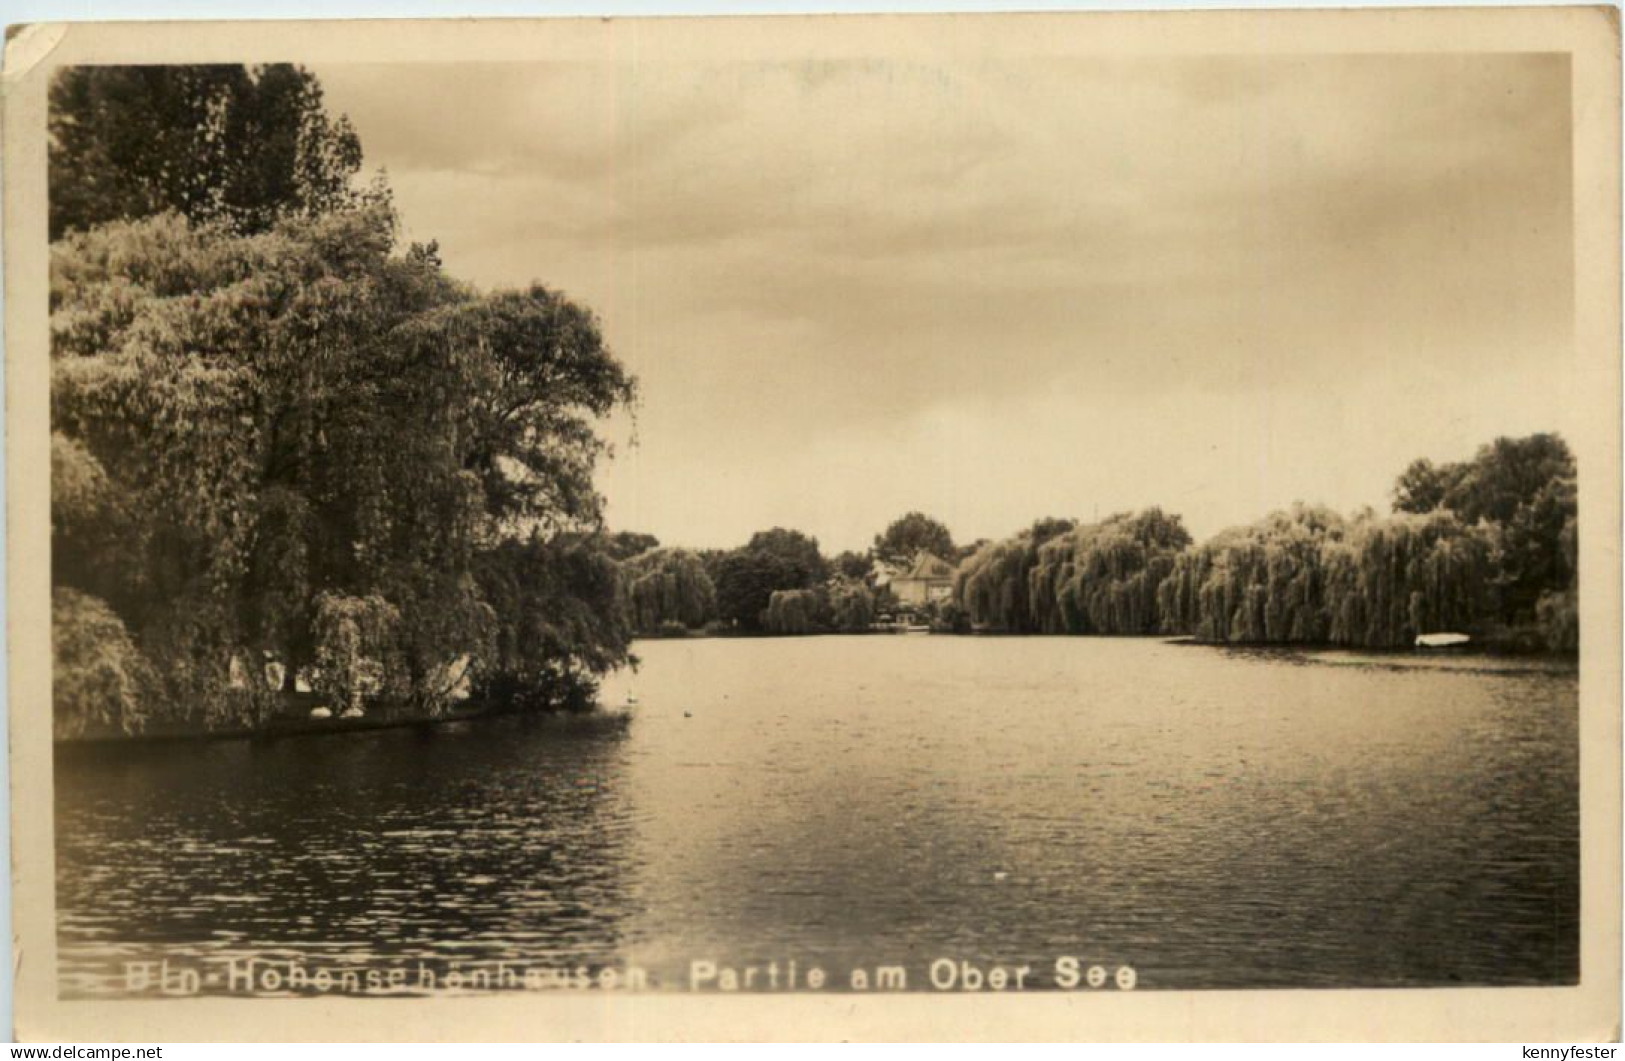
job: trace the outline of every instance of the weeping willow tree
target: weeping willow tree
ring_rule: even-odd
[[[861,581],[847,580],[833,583],[828,591],[829,603],[829,624],[836,631],[848,633],[867,632],[875,620],[876,610],[875,596]]]
[[[1323,557],[1329,605],[1329,642],[1372,647],[1398,647],[1411,645],[1418,634],[1441,631],[1480,631],[1496,614],[1499,605],[1497,579],[1502,548],[1500,528],[1484,521],[1469,527],[1456,515],[1438,511],[1422,515],[1404,514],[1385,519],[1367,519],[1355,524],[1346,541],[1326,550]]]
[[[1347,519],[1325,508],[1300,505],[1245,527],[1231,529],[1180,556],[1157,592],[1163,630],[1215,641],[1242,643],[1327,643],[1372,648],[1409,646],[1418,634],[1433,631],[1478,631],[1496,615],[1500,530],[1489,522],[1469,525],[1448,511],[1380,517],[1368,511]]]
[[[654,633],[672,622],[688,628],[697,628],[718,617],[716,589],[699,556],[689,551],[675,548],[657,548],[645,551],[623,562],[621,568],[625,579],[634,628],[641,633]]]
[[[1339,541],[1347,531],[1343,517],[1324,507],[1298,505],[1287,511],[1274,513],[1253,525],[1228,530],[1177,557],[1158,590],[1158,608],[1163,632],[1192,634],[1207,641],[1324,641],[1328,630],[1320,557],[1324,543]]]
[[[820,625],[820,601],[816,591],[802,589],[772,591],[764,618],[764,626],[769,633],[779,635],[801,635],[815,632]]]
[[[507,539],[478,554],[476,574],[480,599],[489,603],[492,631],[488,644],[475,653],[471,675],[474,695],[491,702],[522,708],[585,710],[593,706],[598,678],[627,661],[632,634],[621,571],[615,561],[591,538],[566,535],[547,536],[538,530],[527,540]]]
[[[591,470],[605,446],[594,430],[596,419],[631,398],[634,384],[606,348],[593,314],[542,286],[484,295],[456,282],[416,248],[397,253],[393,213],[371,208],[280,222],[265,233],[244,237],[171,215],[77,232],[52,246],[52,375],[54,582],[105,603],[160,679],[146,713],[153,722],[213,728],[258,724],[268,704],[245,695],[232,667],[277,660],[282,694],[301,667],[335,665],[347,657],[351,629],[367,629],[365,657],[388,666],[392,703],[433,713],[446,707],[441,672],[464,657],[481,657],[475,676],[494,676],[492,599],[478,575],[506,556],[499,545],[527,526],[548,538],[578,536],[601,521]],[[615,599],[590,579],[573,581],[574,553],[543,550],[537,556],[562,563],[553,613],[574,617],[565,634],[539,644],[562,658],[522,661],[521,673],[552,679],[597,674],[625,660],[626,637],[611,615],[578,623],[576,606],[613,608]],[[76,637],[64,625],[96,616],[80,607],[61,612],[58,637]],[[376,600],[366,616],[395,615],[384,624],[333,602]],[[328,692],[356,699],[349,678]]]
[[[1148,634],[1158,630],[1157,589],[1190,539],[1179,519],[1153,507],[1137,514],[1121,513],[1095,524],[1073,525],[1042,521],[1013,538],[985,546],[964,562],[955,581],[955,601],[975,627],[994,631],[1091,634]]]
[[[155,675],[133,642],[123,622],[104,601],[71,588],[56,587],[52,596],[53,628],[53,738],[68,739],[89,735],[132,734],[140,731],[149,713],[144,705],[155,684]]]
[[[380,692],[388,679],[404,674],[404,668],[392,666],[400,615],[397,608],[380,596],[354,597],[325,593],[317,598],[314,631],[316,645],[317,689],[327,695],[333,704],[348,707],[359,707],[365,694]]]
[[[953,601],[963,609],[974,627],[994,632],[1027,633],[1036,631],[1029,602],[1029,576],[1037,558],[1037,547],[1030,532],[1024,532],[1013,538],[986,544],[966,559],[956,572],[953,590]]]
[[[1176,557],[1191,543],[1180,519],[1153,507],[1137,514],[1121,513],[1095,524],[1081,525],[1042,544],[1029,577],[1028,597],[1033,625],[1042,632],[1110,635],[1155,633],[1159,627],[1157,591],[1160,584],[1173,567]]]

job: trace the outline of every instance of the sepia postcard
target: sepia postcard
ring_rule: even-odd
[[[11,33],[4,64],[7,538],[17,1038],[27,1041],[539,1040],[1617,1040],[1620,1034],[1620,72],[1617,10],[1573,8],[29,25]]]

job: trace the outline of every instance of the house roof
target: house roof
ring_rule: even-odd
[[[911,579],[931,580],[951,578],[954,573],[954,567],[946,561],[926,551],[921,551],[916,556],[908,571],[899,577]]]

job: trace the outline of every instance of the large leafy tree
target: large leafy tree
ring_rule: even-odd
[[[1407,468],[1394,487],[1394,510],[1420,514],[1447,510],[1468,525],[1483,523],[1499,527],[1502,533],[1496,579],[1501,588],[1501,620],[1513,624],[1533,622],[1543,596],[1567,593],[1577,574],[1564,541],[1572,539],[1577,518],[1576,466],[1566,442],[1559,435],[1543,433],[1520,438],[1500,438],[1480,449],[1472,461],[1439,465],[1421,459]]]
[[[779,558],[794,572],[794,584],[782,588],[809,588],[823,582],[829,576],[829,565],[821,553],[817,539],[795,530],[776,527],[753,534],[745,549],[770,554]]]
[[[944,559],[953,559],[956,554],[952,537],[946,525],[923,513],[915,511],[898,518],[875,538],[873,551],[877,558],[892,564],[904,564],[913,560],[918,553],[923,551]]]
[[[714,578],[718,613],[722,619],[732,622],[745,631],[760,632],[764,627],[771,598],[776,591],[806,588],[805,574],[795,562],[776,553],[760,549],[745,548],[725,554],[716,560]]]
[[[263,715],[303,663],[319,664],[328,694],[353,701],[363,685],[433,710],[468,681],[533,699],[557,698],[625,659],[629,634],[617,567],[602,551],[592,467],[604,450],[593,423],[632,395],[633,383],[606,348],[593,314],[541,285],[484,296],[444,275],[435,244],[396,251],[394,213],[383,182],[359,190],[360,144],[346,120],[325,113],[320,85],[306,70],[280,66],[80,67],[65,70],[51,86],[53,521],[59,716],[65,732],[138,726],[143,719],[239,722]]]
[[[871,574],[873,563],[871,556],[867,553],[861,553],[851,550],[845,550],[835,556],[830,562],[830,567],[833,574],[845,579],[863,581]]]
[[[363,159],[359,140],[346,119],[327,115],[319,82],[307,71],[285,63],[250,68],[238,65],[74,66],[59,72],[50,89],[49,129],[50,237],[116,220],[130,220],[173,210],[194,221],[219,222],[240,233],[262,232],[289,215],[312,216],[353,205],[365,194],[352,185]]]
[[[506,538],[476,558],[476,575],[483,600],[489,604],[494,617],[492,636],[474,678],[480,694],[521,707],[589,709],[595,677],[626,662],[632,632],[621,573],[615,561],[588,537],[574,534],[547,536],[538,530],[523,539]]]
[[[448,279],[427,255],[394,253],[394,217],[373,204],[307,219],[292,216],[264,233],[246,236],[171,214],[105,226],[58,241],[53,250],[53,406],[57,583],[104,601],[166,683],[162,703],[212,722],[247,717],[264,708],[235,691],[230,659],[272,655],[296,666],[321,659],[321,632],[361,630],[390,642],[369,652],[395,660],[396,692],[432,708],[442,699],[449,661],[472,656],[477,677],[514,658],[488,651],[503,622],[487,590],[499,581],[480,558],[506,540],[531,532],[545,538],[596,527],[601,511],[590,473],[603,448],[591,425],[633,392],[633,383],[607,349],[591,314],[542,286],[484,296]],[[540,655],[519,670],[534,675],[601,671],[625,653],[620,628],[576,621],[548,640],[527,642]],[[602,597],[589,572],[560,580],[552,605],[583,584]],[[542,551],[536,557],[577,565],[580,557]]]

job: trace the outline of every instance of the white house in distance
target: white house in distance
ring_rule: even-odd
[[[906,570],[893,573],[889,582],[890,589],[900,603],[919,606],[951,599],[955,569],[952,564],[928,552],[920,551]]]

